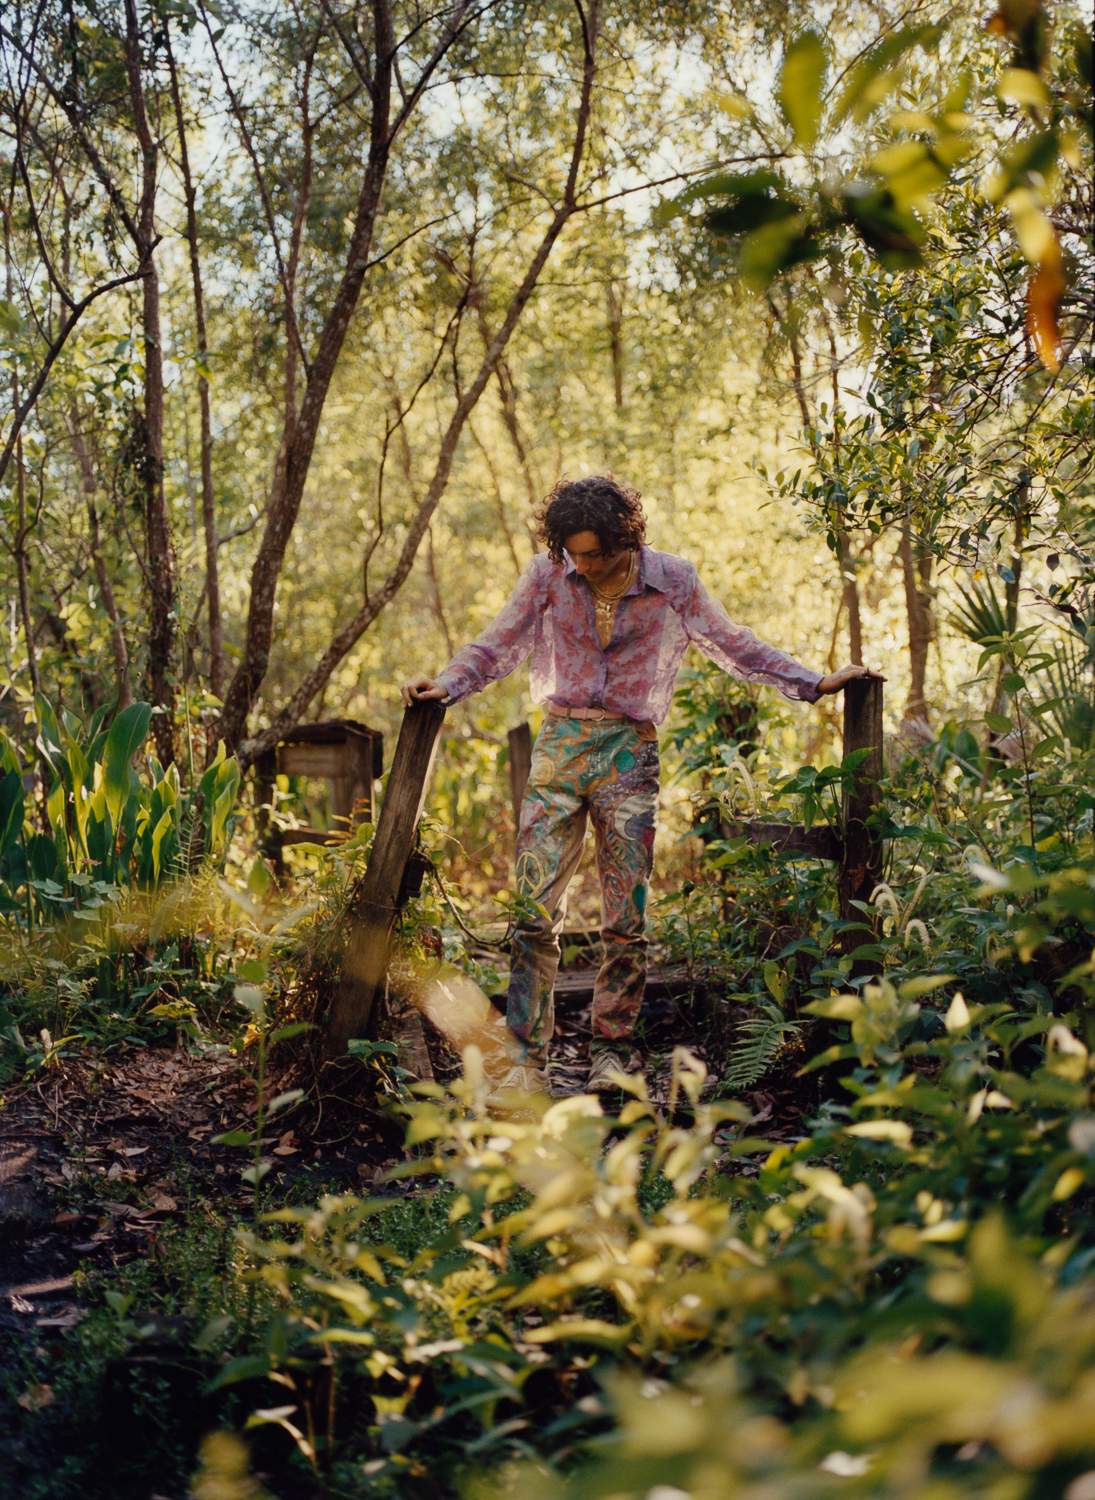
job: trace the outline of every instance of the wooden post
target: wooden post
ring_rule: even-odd
[[[388,963],[390,936],[398,908],[399,892],[416,833],[432,771],[445,709],[435,701],[419,701],[405,711],[383,801],[370,859],[363,881],[323,1049],[329,1059],[345,1054],[350,1039],[366,1036],[377,994],[382,992]]]
[[[870,751],[856,771],[854,790],[844,797],[844,846],[838,883],[842,918],[874,925],[867,915],[852,905],[853,901],[868,902],[880,878],[882,869],[882,843],[867,825],[867,818],[881,800],[880,782],[883,774],[883,734],[882,730],[883,680],[877,678],[850,681],[845,689],[843,752],[845,756],[863,748]],[[862,930],[845,932],[841,937],[845,954],[871,940]],[[856,960],[851,972],[853,977],[881,972],[877,960]]]
[[[526,721],[508,731],[509,761],[509,770],[515,829],[519,827],[521,807],[530,774],[532,754],[532,740],[530,726]]]

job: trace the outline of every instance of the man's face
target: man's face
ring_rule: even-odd
[[[595,533],[587,530],[567,537],[564,544],[564,549],[573,562],[578,574],[597,584],[607,578],[622,557],[623,552],[608,552],[603,549]]]

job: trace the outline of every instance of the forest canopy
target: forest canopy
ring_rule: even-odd
[[[1076,383],[1088,334],[1085,41],[1067,10],[988,25],[858,7],[825,31],[762,8],[744,19],[668,7],[653,20],[626,8],[455,6],[421,18],[360,6],[295,11],[13,6],[4,24],[6,487],[9,619],[6,699],[17,713],[41,686],[55,706],[91,711],[110,696],[153,703],[160,762],[174,759],[184,701],[212,754],[219,739],[246,764],[301,718],[351,712],[384,721],[410,646],[437,665],[495,608],[532,552],[528,510],[559,475],[613,467],[647,493],[653,540],[702,558],[731,610],[812,660],[866,652],[901,682],[910,712],[924,714],[928,646],[947,634],[935,587],[987,572],[1018,602],[1021,562],[1041,598],[1067,594],[1032,544],[1082,522],[1088,405]],[[779,619],[766,619],[764,578],[800,579]],[[944,694],[958,687],[961,654],[941,647],[934,671]],[[795,41],[779,72],[780,37]]]

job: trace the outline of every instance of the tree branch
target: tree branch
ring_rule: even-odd
[[[0,457],[0,484],[2,484],[13,454],[16,443],[27,417],[37,402],[52,367],[62,351],[79,318],[98,297],[127,284],[141,279],[149,274],[151,254],[159,243],[158,237],[149,248],[141,267],[137,270],[114,279],[97,288],[72,308],[71,314],[63,329],[50,346],[43,364],[25,399],[15,410],[12,429]]]

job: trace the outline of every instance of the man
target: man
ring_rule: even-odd
[[[553,994],[567,887],[579,864],[587,818],[592,819],[602,895],[603,962],[594,986],[589,1092],[610,1091],[616,1074],[642,1067],[630,1044],[643,996],[646,971],[645,909],[652,866],[659,783],[657,727],[669,713],[676,676],[690,642],[726,672],[776,687],[789,698],[812,702],[869,673],[860,665],[823,677],[736,624],[702,586],[693,563],[644,545],[645,521],[638,492],[606,475],[558,483],[537,517],[547,552],[535,555],[497,618],[435,678],[417,674],[400,689],[405,706],[422,698],[455,703],[512,672],[531,654],[530,682],[533,698],[547,706],[520,815],[516,856],[516,890],[547,911],[547,917],[520,918],[514,941],[507,1013],[511,1069],[496,1082],[495,1094],[549,1092],[546,1049],[553,1032]]]

